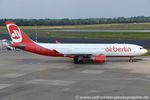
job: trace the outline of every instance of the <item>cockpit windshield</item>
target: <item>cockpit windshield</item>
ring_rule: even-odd
[[[141,48],[139,49],[143,49],[145,48]]]

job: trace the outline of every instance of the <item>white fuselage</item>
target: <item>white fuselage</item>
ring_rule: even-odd
[[[139,56],[144,54],[148,51],[141,46],[130,44],[54,44],[40,43],[36,43],[39,45],[50,50],[55,50],[65,55],[81,55],[79,54],[84,55],[97,55],[102,54],[106,56],[124,56],[122,57],[127,56]]]

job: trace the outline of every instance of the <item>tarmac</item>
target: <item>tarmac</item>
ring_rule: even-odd
[[[148,56],[136,57],[136,62],[128,62],[128,58],[108,58],[106,63],[102,64],[91,63],[85,64],[74,64],[72,59],[68,58],[63,58],[47,57],[29,53],[22,51],[0,51],[0,100],[115,100],[113,99],[104,99],[103,96],[114,96],[112,97],[121,96],[142,96],[146,98],[141,100],[149,100],[150,92],[150,57]],[[120,98],[116,100],[121,100]],[[126,100],[128,99],[123,99]]]

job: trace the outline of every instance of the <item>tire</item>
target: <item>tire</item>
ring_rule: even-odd
[[[74,58],[74,64],[79,64],[79,62],[78,58]]]

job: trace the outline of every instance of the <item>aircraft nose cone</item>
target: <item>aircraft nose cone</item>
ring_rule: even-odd
[[[145,54],[149,51],[147,49],[144,49],[144,54]]]
[[[145,53],[147,53],[149,51],[145,49]]]

